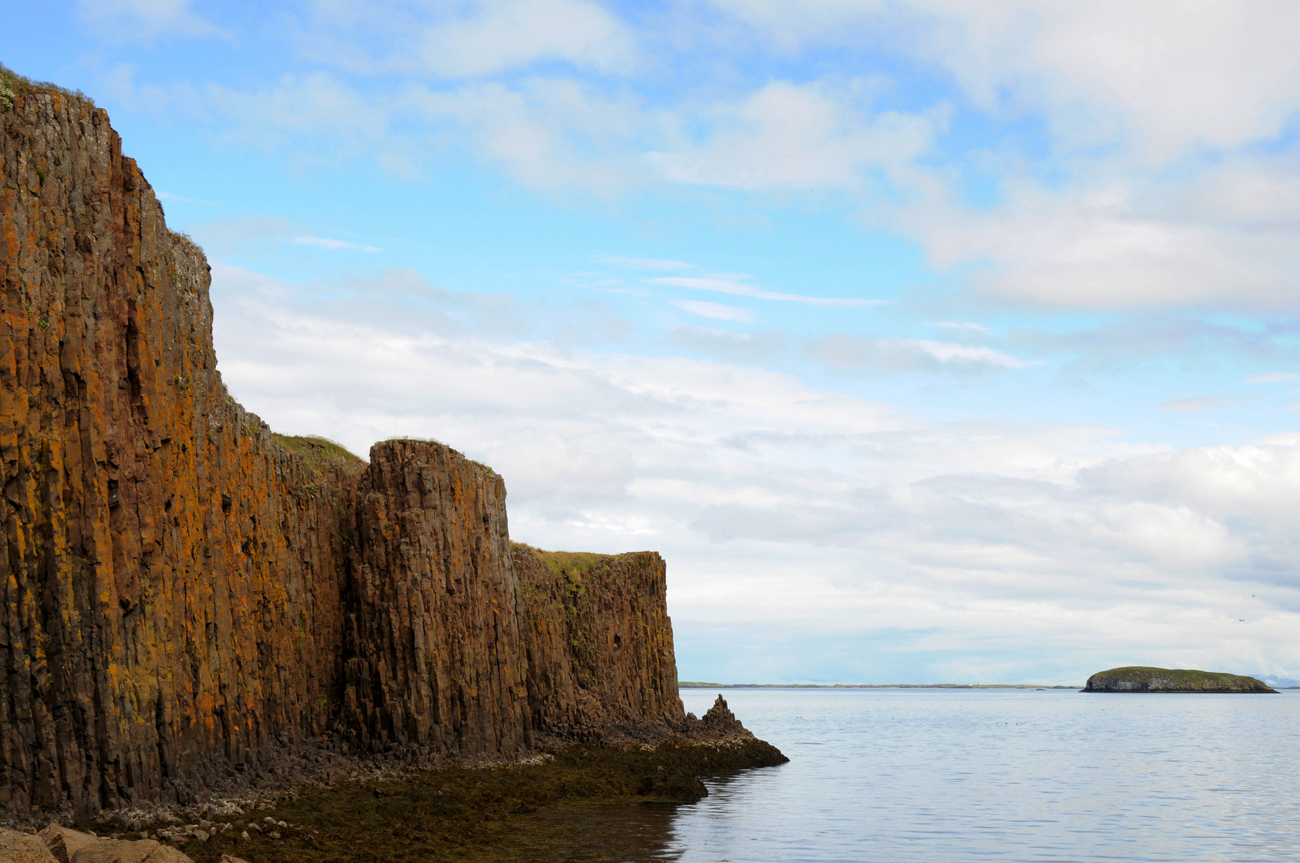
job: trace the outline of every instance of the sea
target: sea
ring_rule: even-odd
[[[983,861],[1300,861],[1300,692],[1260,695],[1082,693],[1072,690],[957,689],[683,689],[685,708],[701,716],[720,692],[746,726],[789,756],[790,763],[708,780],[709,797],[693,805],[644,804],[589,806],[566,811],[564,858],[580,863],[675,861],[679,863],[767,863],[875,861],[882,863],[959,863]]]

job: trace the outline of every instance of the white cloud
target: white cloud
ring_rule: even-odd
[[[982,336],[991,334],[990,328],[981,324],[970,322],[940,321],[929,322],[929,325],[938,328],[951,330],[960,333],[967,333]]]
[[[380,248],[348,241],[312,236],[299,236],[293,238],[292,242],[296,244],[322,248],[329,250],[348,250],[368,253],[381,252]]]
[[[337,72],[302,71],[245,91],[226,84],[134,86],[129,64],[110,69],[105,84],[135,107],[212,123],[221,142],[289,150],[296,167],[364,157],[406,178],[443,167],[449,152],[488,163],[525,185],[553,194],[576,190],[610,198],[647,188],[706,187],[776,195],[843,196],[857,203],[867,225],[915,239],[934,268],[950,271],[979,294],[1022,305],[1101,310],[1180,306],[1278,310],[1300,301],[1300,252],[1293,241],[1300,219],[1300,172],[1288,134],[1300,111],[1300,59],[1288,40],[1300,10],[1285,3],[1232,4],[1043,4],[1012,0],[975,4],[944,0],[716,0],[752,39],[701,36],[719,16],[682,8],[683,29],[666,31],[583,0],[527,0],[458,4],[390,0],[377,6],[317,0],[298,46]],[[898,81],[818,70],[815,80],[746,71],[757,35],[759,59],[831,45],[858,58],[904,57]],[[84,14],[132,24],[140,35],[199,25],[183,0],[107,0],[84,6]],[[664,68],[706,48],[720,52],[697,88],[663,78]],[[915,65],[944,73],[923,99],[900,91]],[[973,179],[993,186],[994,203],[973,209],[958,191]],[[950,129],[953,115],[1007,136],[991,142],[967,123]]]
[[[994,349],[933,340],[896,338],[868,338],[839,334],[817,337],[811,344],[809,353],[817,362],[838,370],[855,372],[876,371],[944,371],[969,372],[1021,369],[1037,364]]]
[[[715,0],[715,4],[749,22],[785,51],[812,44],[867,45],[921,59],[949,72],[974,102],[990,113],[1022,112],[1045,115],[1060,142],[1087,148],[1125,138],[1149,158],[1169,158],[1191,147],[1232,148],[1277,137],[1300,107],[1300,93],[1293,84],[1300,72],[1300,60],[1288,37],[1300,24],[1300,8],[1286,2],[1185,4],[1174,0],[1156,0],[1136,5],[1112,0],[1083,4],[998,0],[977,4],[951,0],[813,0]]]
[[[808,52],[825,47],[905,57],[909,62],[948,71],[978,116],[997,124],[1022,118],[1044,122],[1046,154],[1009,140],[934,161],[920,143],[867,161],[883,167],[889,193],[878,199],[860,191],[869,225],[917,238],[937,268],[963,267],[963,279],[980,292],[1023,304],[1095,309],[1172,306],[1283,309],[1300,300],[1300,256],[1292,239],[1300,219],[1300,175],[1287,134],[1300,117],[1300,58],[1286,37],[1300,21],[1300,8],[1290,4],[1045,4],[1011,0],[971,5],[950,0],[813,0],[718,0],[714,4],[747,21],[774,51]],[[752,164],[773,166],[774,187],[783,175],[781,152],[809,172],[794,185],[851,187],[853,134],[820,131],[852,123],[875,123],[843,98],[830,98],[833,105],[811,115],[845,120],[809,120],[783,133],[757,135],[753,159],[746,139],[724,126],[697,151],[717,147],[717,166],[700,174],[745,189]],[[972,209],[956,190],[973,176],[997,189],[997,204]],[[966,143],[944,137],[937,151]],[[931,136],[947,128],[941,119],[930,122]],[[744,103],[728,109],[741,117]],[[806,103],[826,104],[805,93]],[[919,130],[924,114],[910,120]]]
[[[919,239],[936,267],[974,266],[968,281],[978,291],[1036,305],[1093,309],[1180,306],[1274,309],[1288,307],[1300,297],[1300,253],[1290,239],[1291,232],[1274,226],[1251,230],[1224,220],[1221,213],[1191,209],[1186,203],[1187,183],[1167,186],[1152,180],[1139,181],[1113,176],[1051,191],[1027,181],[1008,180],[1005,202],[996,208],[975,212],[952,200],[949,191],[929,182],[912,203],[875,215],[872,223],[900,225]]]
[[[675,260],[638,258],[613,255],[599,255],[596,259],[602,263],[629,269],[653,271],[669,271],[694,269],[694,265],[687,262]]]
[[[669,113],[647,109],[632,95],[609,96],[572,79],[533,77],[512,87],[499,83],[471,84],[454,90],[413,89],[402,98],[400,110],[432,124],[446,128],[452,144],[472,142],[475,156],[502,165],[511,175],[529,185],[551,190],[575,187],[609,197],[645,182],[648,172],[637,150],[637,142],[646,136],[666,135],[678,122]]]
[[[857,298],[829,298],[768,291],[746,283],[750,276],[739,274],[715,274],[701,277],[660,277],[649,279],[650,283],[753,298],[772,301],[791,302],[828,307],[851,308],[882,304],[888,301]]]
[[[539,60],[562,60],[604,71],[623,71],[635,54],[635,42],[626,28],[599,5],[581,0],[508,0],[479,5],[472,16],[430,28],[422,36],[419,52],[424,68],[444,77],[463,77],[483,75],[528,65]]]
[[[1300,556],[1300,452],[1291,446],[1248,444],[1181,451],[1124,442],[1113,429],[1042,423],[927,423],[900,415],[886,406],[818,389],[787,376],[730,363],[578,350],[552,342],[494,337],[480,326],[449,319],[440,330],[373,312],[380,290],[431,290],[398,273],[366,294],[313,290],[293,301],[291,288],[221,265],[214,267],[214,303],[222,373],[235,396],[283,431],[324,433],[363,453],[370,441],[399,433],[439,438],[494,466],[507,478],[512,535],[541,546],[611,551],[656,547],[669,559],[670,602],[682,643],[731,626],[780,638],[859,638],[887,632],[898,650],[917,650],[913,680],[945,673],[919,654],[959,650],[977,673],[1015,679],[1031,664],[1049,660],[1059,679],[1071,680],[1132,658],[1299,676]],[[482,301],[444,292],[426,300],[450,309],[475,307]],[[875,660],[869,651],[844,674],[871,680]],[[963,346],[928,343],[917,348],[956,361]],[[684,673],[713,659],[683,650]],[[795,657],[799,669],[822,667],[822,656]],[[321,294],[344,295],[339,303],[306,302]]]
[[[192,0],[78,0],[78,12],[82,20],[102,35],[114,40],[126,42],[147,42],[164,35],[191,37],[229,37],[225,32],[191,10]]]
[[[897,170],[925,152],[947,121],[946,111],[941,107],[920,115],[888,111],[873,114],[863,102],[873,95],[868,82],[856,81],[839,89],[823,82],[801,85],[776,80],[738,102],[716,104],[702,112],[698,119],[707,129],[697,140],[678,143],[674,149],[653,152],[648,156],[656,169],[672,182],[753,190],[862,187],[871,169]]]
[[[1294,373],[1268,373],[1257,375],[1247,378],[1245,382],[1251,384],[1267,383],[1286,382],[1300,380],[1300,374]]]
[[[235,219],[189,225],[189,230],[209,249],[219,254],[247,253],[252,250],[266,251],[271,247],[283,244],[335,251],[351,251],[365,253],[382,252],[381,248],[367,244],[321,236],[309,232],[310,228],[297,224],[281,216],[255,215]]]
[[[1196,413],[1214,411],[1244,401],[1239,397],[1223,394],[1172,399],[1159,403],[1158,408],[1178,413]]]
[[[686,300],[675,300],[671,303],[676,307],[693,314],[710,319],[744,323],[757,323],[757,314],[751,310],[734,306],[709,302]]]
[[[599,4],[585,0],[494,0],[490,2],[444,3],[389,0],[358,5],[325,0],[316,0],[311,25],[300,37],[300,45],[312,58],[354,71],[414,74],[449,79],[480,77],[526,68],[538,63],[561,62],[604,73],[628,72],[636,63],[638,51],[635,36],[628,27]]]

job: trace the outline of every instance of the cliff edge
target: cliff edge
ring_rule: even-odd
[[[413,754],[427,760],[516,757],[545,742],[646,739],[693,733],[679,698],[663,560],[652,551],[615,556],[551,553],[509,543],[502,477],[436,441],[395,440],[374,445],[368,464],[325,440],[278,436],[229,396],[215,367],[207,259],[191,240],[168,230],[161,205],[102,111],[83,98],[26,82],[0,73],[0,195],[0,467],[3,471],[4,529],[0,536],[0,809],[90,812],[149,801],[187,802],[210,787],[268,770],[279,748],[306,743],[352,753]]]

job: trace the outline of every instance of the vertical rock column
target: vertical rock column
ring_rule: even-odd
[[[657,724],[677,725],[685,718],[679,696],[671,622],[667,614],[665,562],[656,552],[639,552],[616,555],[541,551],[522,544],[513,545],[513,564],[520,584],[521,617],[528,659],[528,682],[532,719],[537,730],[567,738],[599,739],[610,731],[631,730]]]
[[[344,625],[340,600],[346,559],[342,540],[355,468],[316,468],[275,443],[268,429],[229,398],[216,370],[207,261],[194,243],[167,230],[161,206],[133,160],[126,158],[104,112],[74,96],[28,88],[0,106],[0,476],[0,808],[70,807],[79,815],[143,800],[188,799],[230,769],[256,770],[276,743],[311,737],[327,729],[338,699]]]
[[[517,618],[518,588],[511,563],[503,481],[493,471],[438,443],[395,439],[375,445],[358,491],[355,512],[357,545],[352,570],[349,652],[345,667],[344,719],[365,750],[416,749],[446,755],[511,754],[531,745],[523,650]]]

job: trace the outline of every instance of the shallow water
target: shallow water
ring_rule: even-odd
[[[564,818],[562,857],[577,861],[678,861],[682,863],[787,863],[791,861],[907,861],[942,863],[969,861],[1293,861],[1300,853],[1300,695],[1134,695],[1012,690],[728,690],[724,694],[739,719],[792,758],[789,764],[709,782],[710,797],[691,806],[571,807],[550,817]],[[713,690],[683,690],[687,709],[701,715],[718,693]]]

